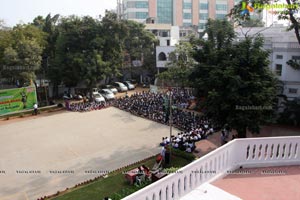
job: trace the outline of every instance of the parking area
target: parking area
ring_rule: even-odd
[[[63,112],[48,116],[33,117],[25,120],[15,121],[0,124],[0,183],[1,187],[0,192],[0,200],[12,199],[16,200],[31,199],[36,199],[42,196],[52,194],[81,182],[100,175],[104,173],[138,161],[155,154],[160,151],[158,144],[161,140],[161,138],[169,135],[169,127],[155,122],[137,117],[112,107],[102,110],[83,113]]]

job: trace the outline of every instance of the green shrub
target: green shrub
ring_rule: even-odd
[[[172,154],[179,157],[183,158],[189,161],[192,161],[196,159],[194,158],[196,158],[194,154],[190,153],[188,153],[184,151],[177,149],[172,148],[171,153]]]
[[[171,168],[167,168],[163,169],[164,172],[168,174],[175,173],[182,167],[169,167]]]

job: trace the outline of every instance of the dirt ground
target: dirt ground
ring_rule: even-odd
[[[1,121],[0,128],[0,200],[21,200],[36,199],[43,196],[52,194],[81,182],[98,176],[104,173],[138,161],[156,154],[160,152],[159,142],[161,142],[161,138],[169,135],[169,127],[152,121],[137,117],[113,107],[102,109],[102,110],[83,113],[61,111],[57,113],[49,113],[6,121]],[[85,173],[90,170],[97,172],[94,173]],[[174,128],[174,132],[179,131]]]
[[[103,110],[84,113],[78,113],[68,112],[64,110],[55,112],[44,112],[37,116],[33,116],[29,115],[22,118],[18,117],[12,118],[8,120],[0,119],[0,183],[1,187],[0,192],[0,200],[22,200],[35,199],[75,185],[80,182],[97,176],[100,174],[88,174],[83,172],[89,170],[108,171],[137,161],[159,152],[160,150],[157,145],[161,141],[161,137],[169,136],[169,127],[148,120],[133,116],[128,113],[119,110],[115,108],[108,108]],[[300,128],[273,125],[262,127],[260,135],[253,135],[249,132],[247,137],[291,136],[300,135]],[[196,155],[200,157],[215,149],[220,146],[220,132],[210,135],[207,140],[202,140],[196,144]],[[128,92],[128,96],[137,92],[148,91],[150,88],[139,88]],[[56,172],[69,171],[74,173],[50,173],[51,170]],[[115,96],[118,98],[126,95],[126,93],[119,93]],[[29,171],[41,172],[32,174],[25,173]],[[173,133],[178,133],[175,129]]]

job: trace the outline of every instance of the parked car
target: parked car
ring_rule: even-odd
[[[83,100],[83,95],[81,94],[75,94],[74,99],[77,100]]]
[[[99,93],[97,92],[93,92],[93,97],[95,102],[99,103],[100,102],[105,102],[105,98]]]
[[[123,81],[124,85],[126,85],[129,90],[134,90],[135,88],[135,86],[129,81],[124,81],[124,83]]]
[[[115,99],[115,96],[113,92],[109,89],[102,89],[98,91],[100,92],[99,93],[107,100],[111,100]]]
[[[74,98],[72,94],[65,92],[63,96],[63,99],[66,100],[72,100]]]
[[[114,85],[117,89],[119,93],[120,92],[124,92],[128,91],[128,89],[123,83],[119,82],[115,82]]]
[[[109,85],[104,86],[107,87],[104,89],[108,89],[111,90],[115,95],[118,91],[117,88],[113,87],[115,86]]]

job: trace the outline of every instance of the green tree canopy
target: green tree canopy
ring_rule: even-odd
[[[271,6],[277,3],[280,3],[279,0],[274,0],[276,1],[270,0],[243,0],[236,4],[231,10],[229,14],[233,19],[235,21],[239,23],[237,24],[242,24],[246,21],[250,21],[251,19],[249,14],[251,13],[242,11],[245,9],[245,5],[250,5],[254,8],[254,12],[260,13],[269,6]],[[300,5],[298,0],[285,0],[285,4],[287,5],[284,9],[279,11],[279,19],[281,19],[289,21],[290,23],[288,30],[294,30],[297,39],[300,46],[300,34],[299,30],[300,26],[300,18],[298,14],[300,10]]]
[[[239,137],[246,137],[246,131],[247,129],[253,132],[259,132],[259,126],[271,119],[273,111],[274,100],[276,96],[276,80],[269,68],[268,52],[262,49],[263,43],[263,39],[259,37],[255,38],[248,37],[243,41],[236,43],[232,42],[235,37],[232,26],[228,21],[209,20],[207,26],[208,40],[197,40],[194,57],[198,63],[190,77],[195,83],[204,99],[203,104],[203,112],[217,124],[221,126],[227,124],[232,128],[237,130]]]
[[[17,25],[11,30],[2,30],[0,35],[4,36],[0,38],[0,54],[2,54],[0,62],[0,66],[2,67],[1,74],[3,77],[9,79],[13,83],[18,80],[21,87],[25,83],[29,83],[29,81],[35,79],[35,72],[40,68],[41,64],[42,56],[42,52],[46,44],[46,34],[34,26],[30,25]]]
[[[175,51],[171,52],[169,55],[169,60],[170,60],[167,64],[168,70],[163,72],[158,75],[159,79],[166,81],[170,83],[173,82],[173,84],[183,87],[188,86],[190,85],[189,78],[190,74],[195,64],[195,60],[193,58],[193,49],[192,44],[189,42],[195,39],[191,36],[190,41],[181,41],[180,43],[176,45],[176,47]]]

